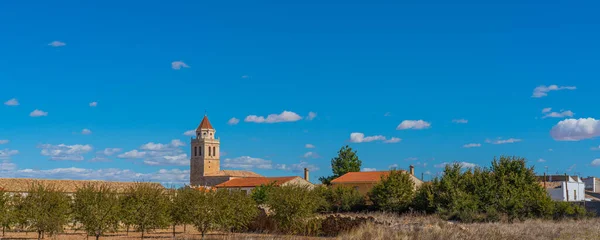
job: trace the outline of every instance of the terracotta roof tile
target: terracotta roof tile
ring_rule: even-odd
[[[219,184],[214,187],[219,188],[224,188],[245,187],[256,187],[262,185],[266,185],[272,183],[276,185],[280,185],[300,177],[296,176],[291,176],[289,177],[260,177],[242,178],[238,178],[232,179],[226,182]]]
[[[369,172],[349,172],[331,181],[331,183],[345,183],[370,182],[376,182],[380,181],[382,176],[388,176],[390,172],[391,171],[373,171]]]
[[[209,121],[207,116],[205,115],[203,119],[197,129],[197,130],[204,129],[213,129],[212,125],[210,123],[210,121]]]
[[[77,191],[77,189],[82,187],[88,184],[103,184],[119,192],[123,192],[127,190],[131,187],[137,184],[149,184],[163,186],[158,183],[148,183],[126,182],[98,181],[100,180],[64,180],[42,179],[18,178],[0,178],[0,189],[9,192],[27,192],[33,183],[40,184],[46,186],[51,185],[66,193],[73,193]]]

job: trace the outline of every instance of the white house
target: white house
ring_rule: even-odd
[[[590,191],[596,193],[600,193],[600,179],[595,177],[587,177],[589,178],[584,178],[583,181],[585,184],[585,189],[586,191]]]
[[[542,178],[542,184],[546,189],[552,200],[557,201],[585,201],[585,184],[579,177],[575,176],[567,176],[566,182],[564,175],[556,175],[554,176],[546,176],[545,182]]]

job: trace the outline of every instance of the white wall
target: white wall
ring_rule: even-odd
[[[600,186],[596,186],[596,178],[592,177],[584,179],[583,178],[583,182],[584,182],[586,186],[586,190],[594,192],[597,192],[599,190]]]
[[[566,191],[568,187],[568,201],[584,201],[585,195],[585,184],[582,182],[567,182],[567,188],[565,188],[565,182],[561,182],[561,188],[557,188],[547,189],[547,191],[551,198],[556,201],[567,201],[567,196]]]

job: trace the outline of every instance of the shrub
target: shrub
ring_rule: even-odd
[[[255,201],[244,192],[237,190],[221,190],[217,192],[215,197],[218,201],[220,214],[217,222],[221,227],[223,229],[229,231],[242,231],[248,229],[250,223],[258,214],[258,209]]]
[[[69,220],[70,199],[53,186],[46,186],[39,184],[32,184],[24,201],[21,209],[24,210],[24,215],[30,227],[34,229],[38,234],[38,239],[41,239],[45,233],[52,235],[58,232],[62,231],[63,227]]]
[[[409,173],[402,171],[392,170],[387,177],[382,177],[381,181],[372,188],[368,195],[371,202],[373,202],[373,206],[379,210],[388,211],[402,212],[408,209],[412,202],[414,194],[414,183],[411,178]]]
[[[327,196],[326,195],[331,210],[337,212],[344,212],[362,210],[365,206],[365,200],[364,196],[355,189],[351,187],[347,186],[337,186],[329,188]]]
[[[584,207],[579,205],[574,204],[569,202],[555,202],[554,205],[554,213],[553,218],[556,220],[560,220],[568,218],[573,218],[578,219],[587,217],[588,215]]]
[[[263,204],[267,202],[267,199],[270,192],[275,187],[274,183],[270,183],[266,185],[261,185],[253,189],[251,195],[252,199],[258,204]]]
[[[119,202],[115,191],[104,185],[96,185],[88,184],[76,191],[72,207],[74,220],[75,220],[82,224],[88,235],[93,235],[98,239],[105,231],[114,231],[118,229],[118,224],[119,220],[118,216],[119,210]]]
[[[0,223],[2,227],[2,236],[4,237],[5,233],[5,229],[11,225],[12,221],[12,216],[9,214],[11,213],[10,198],[8,194],[6,194],[0,187]]]
[[[194,193],[198,191],[188,186],[172,191],[171,200],[169,210],[169,214],[172,226],[173,232],[173,238],[176,235],[175,230],[176,225],[184,224],[191,224],[192,220],[190,213],[192,208]]]
[[[268,198],[268,204],[274,212],[272,217],[277,223],[279,230],[285,233],[294,234],[299,234],[306,233],[306,229],[310,226],[310,219],[314,217],[316,212],[320,205],[321,198],[316,192],[306,187],[293,185],[291,186],[283,186],[275,188],[273,190]]]

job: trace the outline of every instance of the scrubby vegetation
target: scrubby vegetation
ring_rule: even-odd
[[[119,193],[101,185],[87,185],[71,195],[65,194],[52,186],[32,185],[27,195],[0,193],[0,223],[3,229],[38,232],[38,238],[59,233],[68,225],[98,239],[110,233],[131,227],[141,233],[142,238],[158,229],[170,229],[175,239],[178,226],[193,225],[202,237],[211,232],[233,233],[254,232],[308,236],[335,236],[344,232],[355,231],[346,239],[365,239],[355,235],[366,236],[370,239],[382,238],[439,239],[441,235],[423,230],[405,229],[406,225],[389,228],[394,224],[376,217],[383,211],[396,218],[403,214],[419,213],[421,218],[438,220],[427,224],[444,229],[454,229],[447,226],[448,220],[462,224],[491,222],[518,223],[532,221],[567,221],[583,219],[590,216],[582,207],[565,202],[553,202],[535,179],[533,168],[528,168],[524,159],[518,158],[502,157],[494,160],[489,168],[463,169],[460,164],[447,165],[442,176],[424,184],[416,190],[409,174],[403,171],[393,171],[374,186],[367,196],[363,196],[355,188],[341,186],[331,187],[323,186],[309,187],[267,185],[255,188],[251,194],[235,190],[201,190],[188,187],[177,189],[166,189],[150,184],[138,184],[124,192]],[[488,236],[480,235],[457,234],[453,232],[451,236]],[[371,230],[361,227],[365,224],[376,230]],[[355,214],[363,211],[363,215]]]

